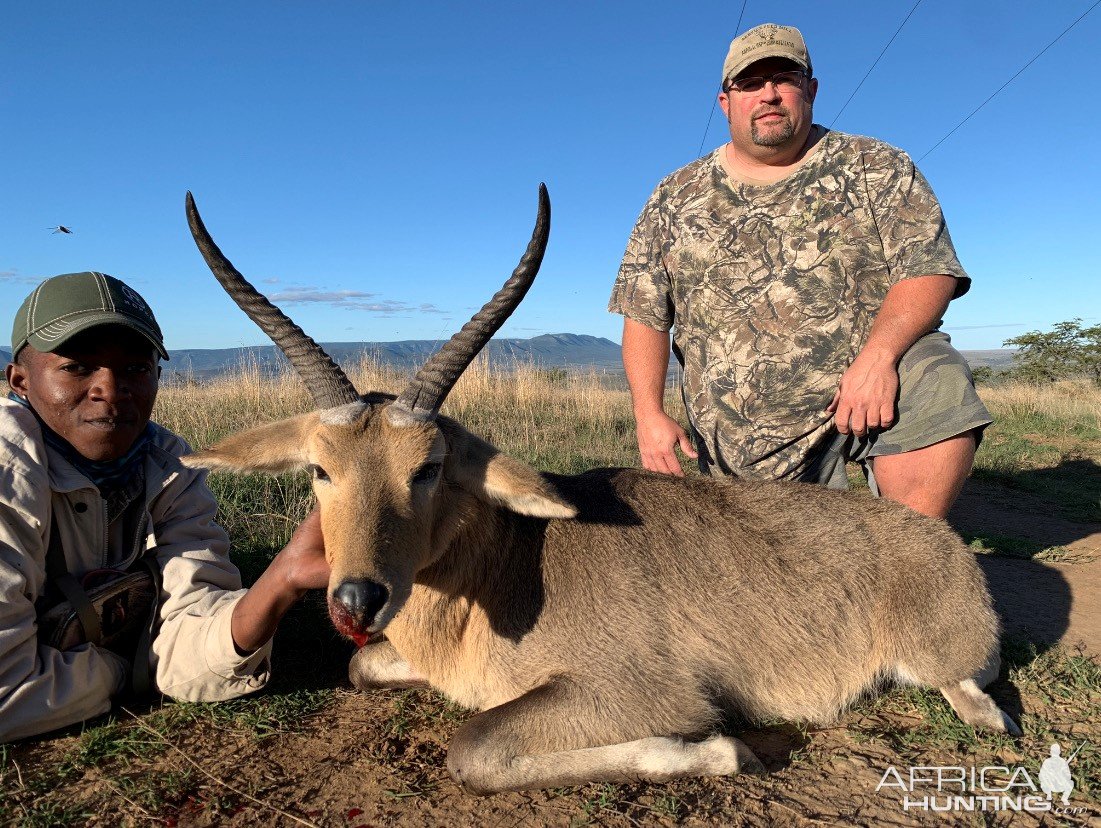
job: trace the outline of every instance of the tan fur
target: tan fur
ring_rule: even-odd
[[[996,666],[999,630],[985,583],[971,553],[947,526],[896,504],[800,484],[674,478],[636,470],[603,469],[576,476],[543,475],[500,452],[453,421],[381,416],[389,401],[375,399],[356,417],[314,415],[255,428],[186,459],[190,465],[269,470],[313,464],[325,470],[330,481],[314,481],[332,572],[330,594],[347,580],[366,579],[385,586],[390,597],[368,632],[388,639],[362,648],[353,661],[352,678],[358,687],[423,679],[461,704],[481,710],[456,736],[448,761],[454,776],[479,792],[630,778],[665,779],[680,775],[731,773],[757,762],[740,741],[712,736],[724,714],[828,722],[858,697],[890,678],[939,687],[965,722],[1012,732],[1017,729],[972,679]],[[443,473],[429,485],[412,481],[425,463],[443,461]]]
[[[243,469],[273,473],[302,467],[305,463],[304,446],[306,440],[317,428],[320,416],[317,411],[293,418],[259,426],[227,438],[211,449],[184,457],[184,465],[209,468],[215,470],[238,471]]]

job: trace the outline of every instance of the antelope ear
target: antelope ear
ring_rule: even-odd
[[[210,448],[184,456],[180,461],[185,465],[193,468],[202,467],[218,470],[238,472],[260,471],[265,472],[279,472],[302,467],[306,462],[306,450],[307,438],[316,428],[319,422],[319,412],[315,411],[292,418],[266,424],[243,431],[227,437]]]
[[[436,420],[450,445],[445,472],[448,478],[484,501],[502,506],[520,514],[544,518],[571,518],[576,516],[577,509],[562,499],[543,475],[529,466],[502,453],[498,449],[447,418],[441,417]]]

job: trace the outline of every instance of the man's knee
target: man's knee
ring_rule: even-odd
[[[879,495],[903,503],[918,512],[941,518],[945,517],[957,498],[972,468],[977,444],[978,429],[970,429],[951,437],[914,450],[871,458],[871,470]]]

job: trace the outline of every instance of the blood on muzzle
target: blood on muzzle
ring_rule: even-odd
[[[355,625],[363,630],[372,625],[377,615],[385,605],[390,595],[385,586],[366,579],[345,581],[338,585],[332,594],[332,598],[341,605]]]

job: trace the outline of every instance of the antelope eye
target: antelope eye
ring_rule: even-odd
[[[422,484],[432,482],[438,477],[441,470],[442,464],[438,462],[429,462],[420,467],[413,476],[412,481],[415,484]]]
[[[312,476],[315,480],[327,482],[330,480],[329,476],[323,468],[317,465],[311,465],[308,467]]]

